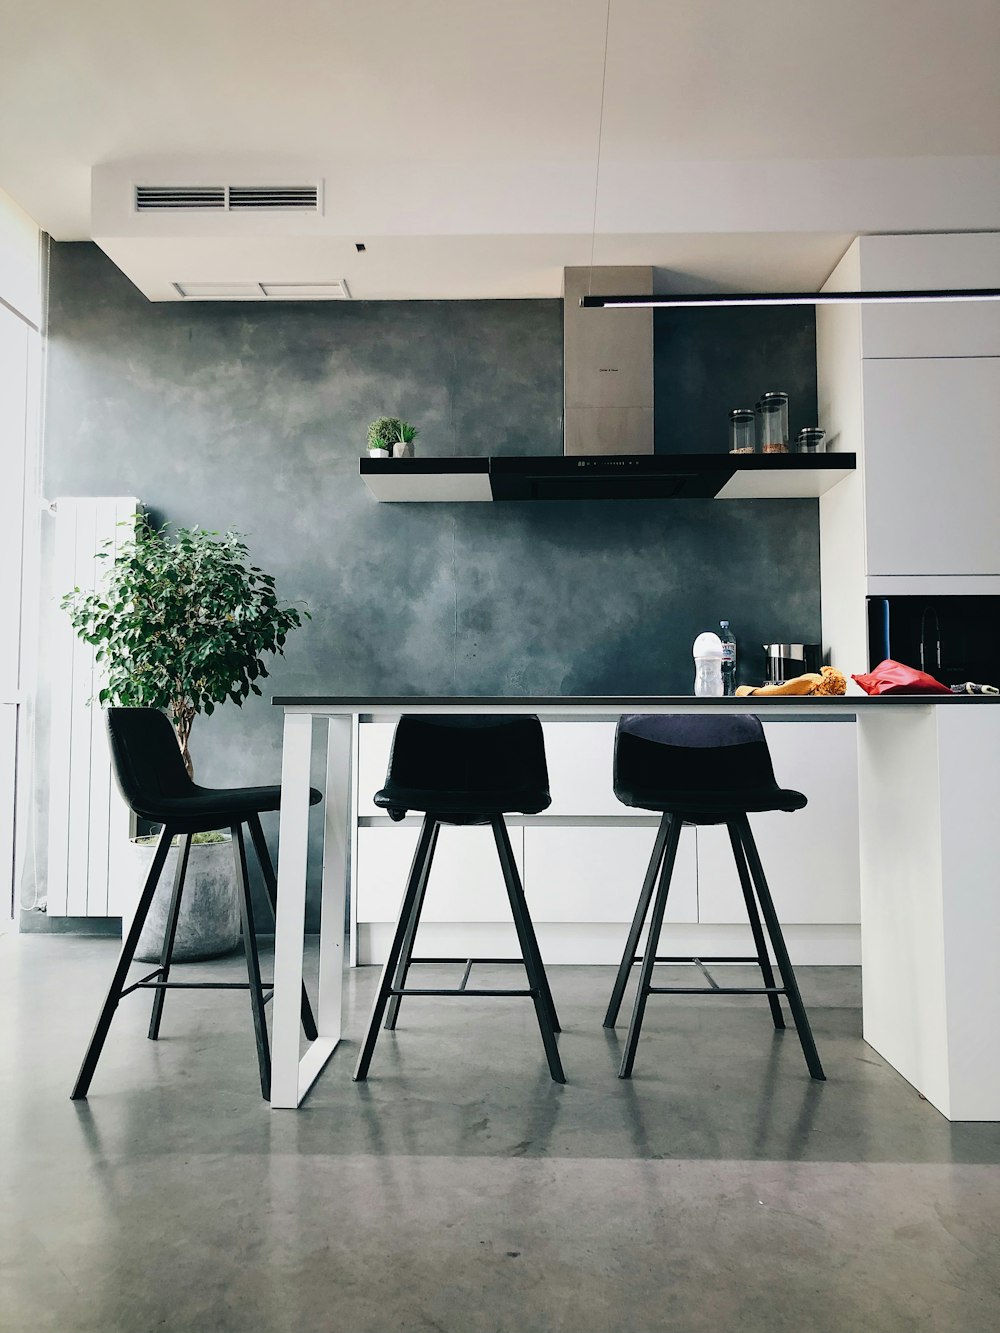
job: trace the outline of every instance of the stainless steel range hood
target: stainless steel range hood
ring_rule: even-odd
[[[652,455],[654,446],[653,419],[653,317],[651,309],[598,310],[581,308],[581,298],[592,292],[613,291],[651,297],[653,290],[653,267],[644,266],[565,267],[564,272],[564,454],[568,456],[593,455]]]

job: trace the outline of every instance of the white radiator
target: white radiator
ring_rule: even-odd
[[[58,606],[62,596],[72,588],[91,589],[99,586],[109,561],[94,558],[107,539],[117,544],[131,535],[139,502],[133,497],[59,498],[55,503],[55,533],[52,566],[53,611],[47,672],[51,686],[51,728],[48,777],[47,910],[49,915],[102,917],[123,915],[123,888],[127,894],[130,815],[113,782],[104,721],[96,696],[101,687],[100,664],[95,664],[95,649],[77,637],[66,613]]]

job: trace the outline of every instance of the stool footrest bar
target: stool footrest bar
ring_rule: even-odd
[[[389,988],[388,995],[407,996],[522,996],[533,997],[538,993],[531,989],[467,988],[462,987],[453,989],[433,988]]]
[[[785,987],[670,987],[648,986],[647,994],[673,994],[706,995],[728,994],[733,995],[781,995],[788,994]]]
[[[663,956],[657,955],[653,961],[657,964],[693,965],[704,963],[759,964],[758,956],[716,956],[700,955],[696,957],[686,956]],[[638,954],[633,961],[640,963],[643,959],[644,955]]]
[[[410,958],[410,966],[423,963],[452,964],[500,964],[523,965],[523,959],[517,957],[513,958],[505,957],[476,957],[472,958],[449,956],[428,956]]]
[[[179,982],[175,981],[161,982],[147,981],[143,980],[137,982],[122,990],[120,999],[138,989],[168,990],[173,989],[223,989],[246,990],[250,989],[250,982]],[[273,983],[262,983],[264,989],[273,990]]]

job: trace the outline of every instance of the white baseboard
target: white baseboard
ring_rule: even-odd
[[[603,923],[542,923],[535,924],[543,959],[547,964],[618,965],[625,945],[628,926]],[[516,957],[519,951],[513,926],[502,923],[449,923],[427,922],[421,925],[416,948],[417,956],[499,956]],[[820,925],[790,925],[782,927],[792,963],[802,965],[858,966],[861,961],[860,929],[859,925],[828,924]],[[749,926],[729,925],[668,924],[661,940],[661,952],[673,955],[746,955],[755,952]],[[392,923],[359,923],[358,928],[358,964],[383,964],[393,933]]]

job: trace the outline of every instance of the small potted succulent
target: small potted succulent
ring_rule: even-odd
[[[406,422],[400,421],[398,425],[397,437],[392,446],[392,457],[397,458],[409,458],[414,456],[414,442],[418,433],[417,428]]]
[[[415,427],[395,417],[382,416],[373,421],[368,428],[368,451],[371,458],[406,457],[413,457],[413,443],[418,433]]]

